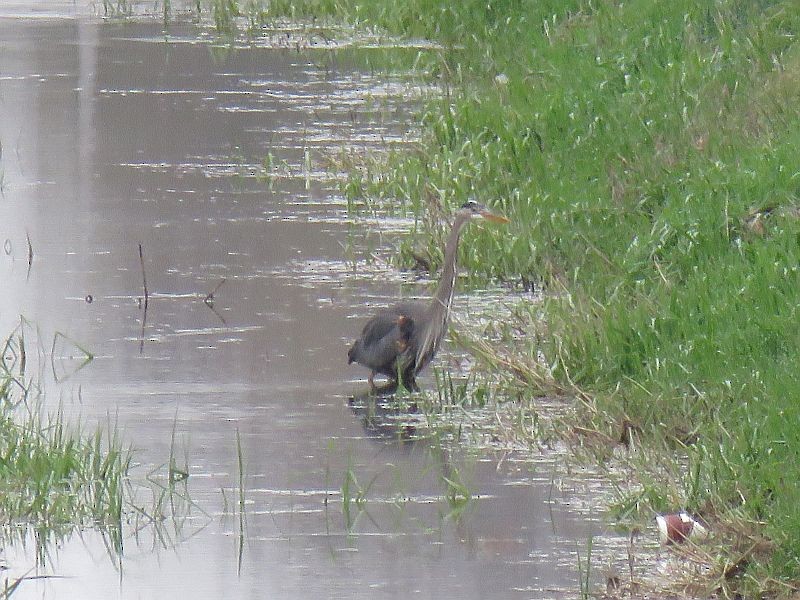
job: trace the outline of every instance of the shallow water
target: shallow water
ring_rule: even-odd
[[[72,15],[69,5],[56,15],[0,17],[0,139],[1,143],[0,253],[0,324],[7,333],[24,317],[36,325],[42,348],[48,402],[59,402],[71,418],[93,424],[116,418],[121,435],[135,446],[140,478],[167,462],[175,429],[177,460],[189,462],[188,490],[196,506],[184,522],[168,525],[164,541],[146,528],[126,538],[123,558],[110,557],[99,534],[87,531],[48,549],[47,560],[37,562],[33,544],[5,548],[3,559],[10,575],[56,575],[24,582],[14,597],[103,598],[225,597],[336,598],[570,598],[579,595],[576,551],[604,529],[587,508],[596,480],[557,473],[549,459],[439,446],[424,436],[424,419],[416,415],[371,414],[368,406],[348,399],[365,389],[365,371],[346,364],[346,349],[372,309],[404,294],[426,291],[405,285],[383,265],[363,260],[376,247],[386,248],[405,223],[352,219],[323,158],[343,152],[376,152],[413,138],[411,115],[420,91],[412,85],[363,72],[357,50],[301,49],[261,45],[213,48],[209,36],[189,25],[174,25],[166,35],[156,22],[106,22]],[[238,520],[237,430],[245,463],[245,520]],[[341,489],[350,472],[366,500],[345,510]],[[445,479],[463,482],[473,499],[465,505],[454,499]],[[145,327],[139,245],[142,249],[149,297]],[[256,178],[268,154],[273,156],[272,178]],[[76,343],[96,357],[82,370]]]

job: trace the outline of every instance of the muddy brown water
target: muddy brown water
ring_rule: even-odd
[[[213,36],[189,24],[172,26],[166,35],[156,21],[118,23],[74,14],[74,3],[55,3],[55,12],[39,11],[41,3],[10,3],[0,21],[0,125],[2,188],[0,216],[0,324],[7,333],[25,316],[39,331],[47,401],[60,403],[68,417],[93,426],[115,420],[122,438],[136,447],[134,479],[162,473],[173,443],[179,462],[189,461],[188,492],[196,505],[181,522],[166,524],[163,538],[149,529],[127,530],[122,558],[110,555],[99,534],[87,529],[47,548],[46,560],[37,560],[34,543],[6,545],[1,556],[8,575],[57,576],[25,581],[14,598],[310,598],[572,598],[580,592],[577,555],[604,527],[586,507],[595,482],[555,472],[548,458],[438,446],[428,438],[400,440],[413,424],[368,418],[347,399],[365,389],[365,371],[346,364],[346,348],[372,309],[410,291],[388,268],[363,260],[373,248],[384,247],[404,224],[351,219],[335,181],[322,168],[322,155],[379,151],[413,137],[414,86],[365,72],[357,50],[212,45]],[[448,501],[447,482],[455,471],[473,498],[464,508]],[[245,465],[245,520],[238,520],[237,430]],[[345,510],[341,487],[352,472],[366,501]],[[142,277],[137,244],[142,244],[149,293],[147,320],[142,338]],[[75,372],[78,352],[69,339],[94,353],[94,361]],[[255,177],[265,156],[272,154],[274,178]],[[34,259],[28,266],[28,236]]]

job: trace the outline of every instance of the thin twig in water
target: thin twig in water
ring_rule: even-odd
[[[24,330],[20,328],[19,339],[20,367],[19,370],[21,379],[24,380],[27,362],[27,355],[25,347]]]
[[[214,306],[215,294],[227,280],[224,277],[212,291],[207,294],[203,300],[203,302],[219,319],[224,326],[228,326],[223,316],[216,310]]]
[[[15,153],[19,169],[21,175],[25,176],[25,171],[23,165],[22,165],[20,149],[21,142],[23,130],[21,125],[18,134],[15,146]]]
[[[212,306],[215,298],[215,294],[227,280],[224,277],[212,291],[207,294],[203,301],[206,305]]]
[[[142,244],[139,242],[138,247],[140,263],[142,275],[144,298],[143,315],[142,320],[140,340],[140,354],[143,354],[144,339],[144,335],[146,323],[149,298],[149,293],[147,285],[145,267],[143,257],[143,253]]]
[[[31,271],[33,258],[34,254],[30,237],[28,232],[26,230],[26,236],[28,248],[28,267],[27,271],[26,280],[29,279]]]
[[[236,432],[237,466],[238,472],[239,500],[238,498],[239,518],[238,547],[237,566],[237,573],[241,575],[241,571],[244,551],[244,543],[246,523],[245,506],[246,506],[244,482],[244,464],[240,433],[237,427]]]
[[[635,584],[634,579],[634,559],[633,552],[634,538],[636,534],[635,531],[632,530],[629,535],[627,542],[628,568],[629,566],[629,583],[632,590]]]

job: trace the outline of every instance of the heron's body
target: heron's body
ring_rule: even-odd
[[[481,205],[470,201],[459,210],[445,248],[444,264],[440,281],[436,293],[429,304],[417,302],[402,302],[379,312],[364,326],[361,335],[348,352],[348,363],[356,362],[372,370],[368,381],[373,385],[373,377],[378,373],[400,382],[408,389],[416,390],[416,375],[430,363],[438,349],[444,336],[455,284],[457,248],[462,228],[472,217],[479,216],[502,222],[508,222],[505,218],[494,215]]]
[[[379,374],[401,381],[410,388],[415,386],[415,377],[430,361],[436,349],[417,363],[416,348],[418,344],[419,324],[425,321],[428,306],[422,303],[404,302],[381,311],[368,321],[359,338],[348,351],[348,363],[355,362],[371,369],[370,384],[374,375]],[[441,335],[434,346],[438,347],[441,340]]]

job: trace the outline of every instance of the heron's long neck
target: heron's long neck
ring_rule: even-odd
[[[446,243],[441,278],[429,310],[432,317],[438,317],[444,320],[448,315],[453,296],[456,273],[456,262],[458,245],[462,228],[470,219],[470,215],[457,215],[451,232]]]

